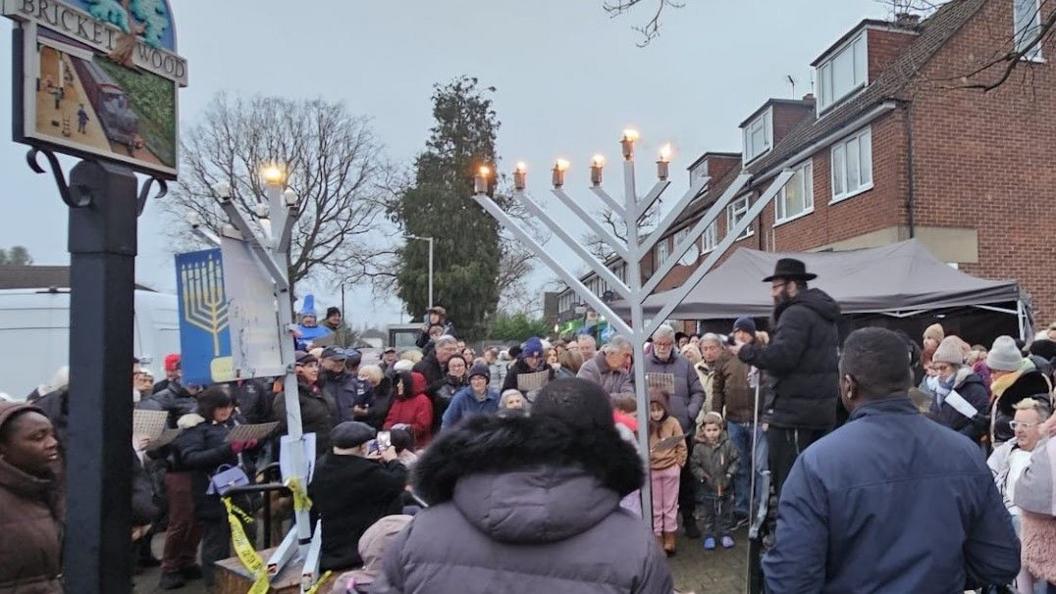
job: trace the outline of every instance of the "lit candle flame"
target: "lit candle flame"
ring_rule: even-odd
[[[555,166],[559,171],[566,171],[570,166],[570,161],[563,159],[557,159]]]
[[[659,155],[660,160],[664,162],[670,162],[672,154],[672,147],[670,143],[664,145],[660,148]]]
[[[525,162],[521,161],[517,162],[515,170],[519,173],[525,173],[526,171],[526,166]]]
[[[491,169],[487,166],[480,166],[479,171],[478,169],[479,173],[480,176],[485,178],[489,177],[491,173]]]
[[[595,154],[592,159],[592,165],[595,167],[603,167],[606,162],[605,156],[600,154]]]
[[[637,130],[631,129],[625,129],[623,132],[623,140],[629,141],[633,142],[639,140],[639,134]]]

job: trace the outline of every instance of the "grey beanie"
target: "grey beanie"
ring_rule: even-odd
[[[1006,335],[996,338],[991,349],[989,351],[986,360],[986,364],[991,370],[1006,371],[1017,371],[1020,367],[1023,361],[1023,357],[1013,338]]]

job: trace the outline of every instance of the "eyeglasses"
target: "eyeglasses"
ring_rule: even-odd
[[[1030,423],[1012,420],[1009,423],[1010,428],[1014,431],[1018,429],[1018,428],[1029,429],[1040,424],[1038,423]]]

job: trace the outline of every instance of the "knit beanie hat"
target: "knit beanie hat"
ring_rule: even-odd
[[[944,330],[941,325],[936,323],[931,325],[924,330],[923,339],[932,339],[938,342],[944,341],[945,335]]]
[[[477,363],[472,366],[468,375],[468,378],[471,379],[475,376],[483,376],[489,383],[491,379],[490,372],[488,365],[481,363]]]
[[[936,363],[945,363],[957,365],[961,365],[965,362],[961,345],[962,341],[953,335],[942,339],[931,360]]]
[[[1023,359],[1022,355],[1013,338],[1006,335],[996,338],[987,356],[986,361],[987,365],[991,370],[1006,371],[1015,371],[1019,369]]]
[[[541,339],[537,337],[531,337],[521,345],[521,356],[525,358],[542,356],[543,352],[543,344]]]

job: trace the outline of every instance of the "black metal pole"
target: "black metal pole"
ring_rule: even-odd
[[[130,169],[119,165],[83,160],[70,173],[70,192],[91,202],[86,206],[69,209],[70,289],[70,383],[67,474],[68,503],[64,555],[67,594],[123,594],[131,592],[131,552],[132,398],[131,372],[133,346],[134,266],[137,249],[137,179]]]

